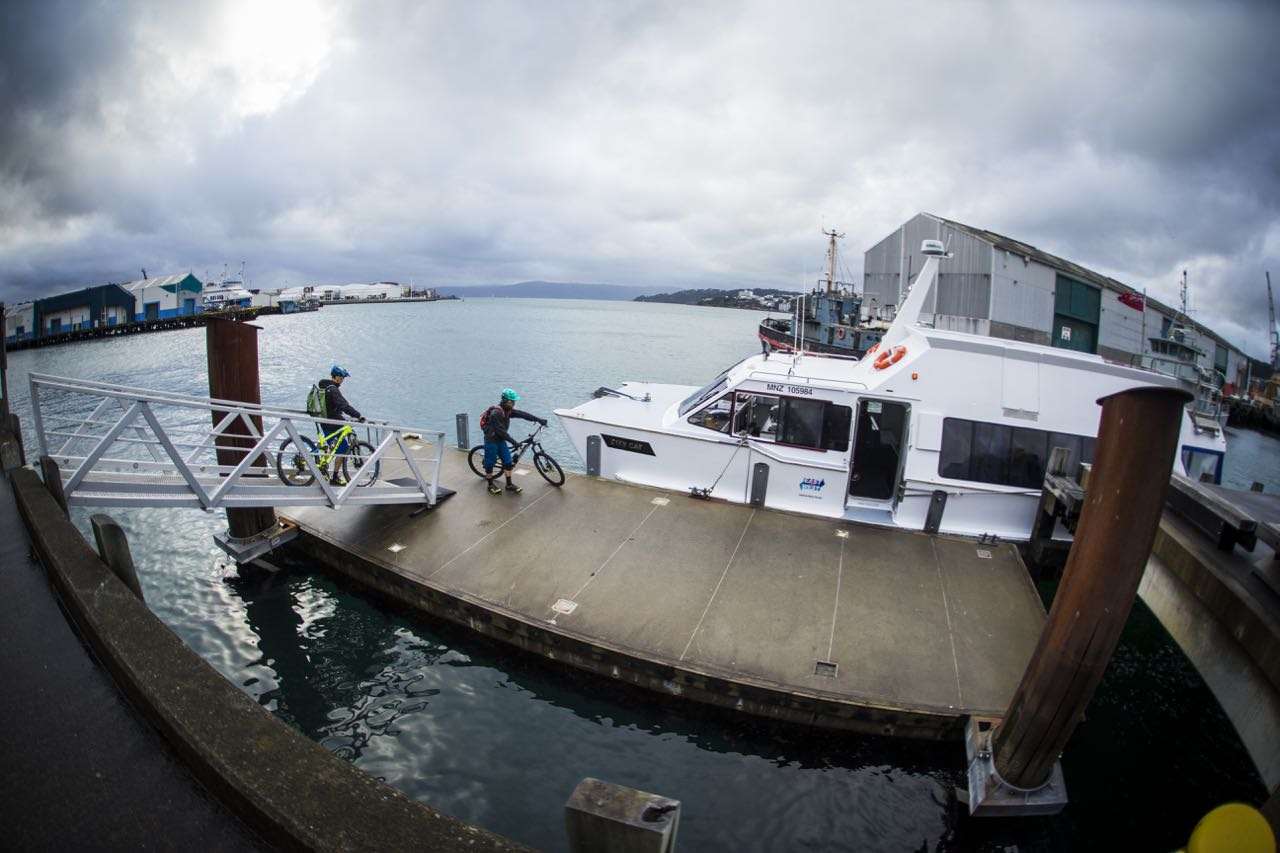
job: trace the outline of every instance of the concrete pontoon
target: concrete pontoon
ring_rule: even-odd
[[[425,612],[566,664],[662,692],[770,717],[826,726],[926,738],[959,737],[965,716],[997,716],[1005,710],[1039,636],[1046,614],[1014,546],[874,528],[717,502],[574,475],[558,490],[527,469],[516,471],[524,494],[491,496],[468,468],[462,452],[445,452],[441,479],[458,493],[425,514],[401,507],[299,508],[287,514],[304,532],[297,543],[326,567]]]

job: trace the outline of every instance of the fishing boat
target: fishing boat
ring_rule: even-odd
[[[926,259],[898,313],[876,347],[859,361],[806,352],[763,352],[732,365],[700,388],[635,381],[599,390],[591,401],[555,411],[589,472],[623,482],[805,514],[897,528],[1026,541],[1030,535],[1049,455],[1054,448],[1067,448],[1070,466],[1092,460],[1100,413],[1098,398],[1138,387],[1179,387],[1180,380],[1134,366],[1115,364],[1089,353],[928,327],[918,321],[945,251],[941,241],[925,240],[922,249]],[[1220,482],[1225,449],[1222,431],[1200,428],[1188,406],[1170,471]]]
[[[785,352],[798,351],[839,355],[857,358],[879,342],[889,324],[874,318],[863,319],[863,299],[850,283],[838,280],[837,240],[844,236],[833,229],[822,233],[828,237],[826,277],[811,291],[794,300],[793,314],[789,317],[770,317],[761,321],[757,332],[762,344],[770,350]]]
[[[1164,374],[1178,380],[1184,389],[1193,394],[1192,416],[1198,427],[1207,430],[1221,429],[1225,424],[1227,411],[1223,403],[1223,390],[1228,384],[1226,375],[1215,367],[1205,366],[1207,354],[1194,343],[1196,337],[1188,327],[1186,272],[1184,270],[1181,288],[1181,310],[1174,318],[1165,320],[1160,334],[1147,337],[1148,351],[1134,358],[1145,369]],[[1145,311],[1143,315],[1145,337]]]

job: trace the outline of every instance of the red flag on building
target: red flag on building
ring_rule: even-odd
[[[1144,296],[1136,292],[1127,292],[1122,294],[1118,297],[1120,302],[1136,310],[1141,311],[1145,309]]]

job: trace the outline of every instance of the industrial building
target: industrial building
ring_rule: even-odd
[[[9,344],[34,338],[34,314],[35,306],[33,301],[5,305],[5,344]]]
[[[203,283],[191,273],[148,278],[144,273],[143,279],[126,283],[122,287],[133,295],[136,303],[132,320],[143,321],[194,315],[202,310]]]
[[[91,287],[33,301],[32,328],[36,330],[37,337],[99,327],[121,325],[132,322],[135,302],[134,296],[120,285],[109,284]]]
[[[1113,362],[1138,365],[1143,357],[1157,356],[1150,338],[1167,337],[1172,327],[1183,326],[1183,342],[1195,351],[1198,367],[1220,373],[1224,394],[1246,385],[1250,361],[1245,353],[1209,329],[1123,283],[1003,235],[921,212],[864,253],[864,309],[873,317],[889,319],[901,303],[907,286],[922,267],[921,242],[927,239],[942,240],[950,255],[941,261],[937,285],[924,306],[935,327],[1095,353]]]

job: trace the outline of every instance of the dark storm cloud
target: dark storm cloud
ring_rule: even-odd
[[[1188,268],[1199,318],[1258,354],[1265,350],[1263,269],[1280,272],[1280,108],[1270,35],[1280,30],[1277,4],[936,4],[877,10],[850,4],[427,4],[10,4],[0,63],[0,298],[138,275],[137,270],[208,272],[245,259],[257,284],[390,278],[440,284],[542,278],[675,286],[803,286],[822,261],[821,226],[842,227],[850,271],[860,273],[861,252],[921,209],[999,231],[1115,276],[1172,303],[1180,270]]]

